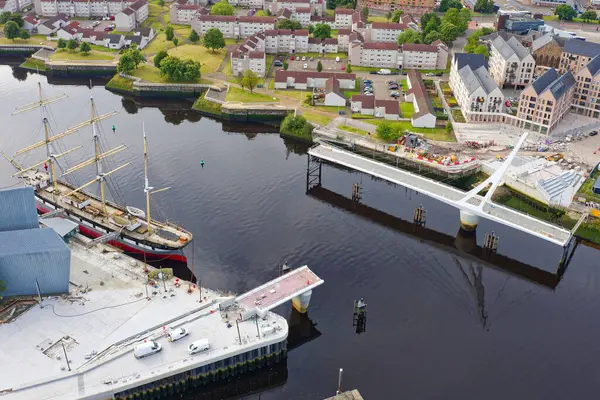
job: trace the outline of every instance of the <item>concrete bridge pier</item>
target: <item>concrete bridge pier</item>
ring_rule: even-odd
[[[312,293],[312,289],[307,291],[297,296],[292,298],[292,303],[294,307],[298,312],[303,314],[307,312],[309,306]]]
[[[473,231],[475,230],[479,222],[480,217],[476,215],[472,214],[461,209],[460,212],[460,223],[461,229],[468,232]]]
[[[465,231],[461,227],[457,233],[456,238],[454,243],[456,248],[466,253],[470,253],[477,248],[477,238],[475,230],[469,231]]]

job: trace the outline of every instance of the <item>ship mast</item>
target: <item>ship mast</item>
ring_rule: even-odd
[[[99,182],[100,186],[101,196],[102,210],[105,216],[108,215],[106,204],[105,189],[105,180],[107,176],[131,164],[129,162],[108,172],[104,172],[100,161],[105,158],[126,149],[126,145],[122,145],[101,154],[100,145],[100,139],[96,127],[97,122],[103,119],[116,115],[116,111],[102,115],[96,115],[93,94],[90,84],[90,94],[91,116],[89,120],[85,121],[80,124],[91,125],[92,129],[94,146],[94,157],[64,171],[63,176],[92,164],[96,165],[96,176],[93,180],[66,194],[64,197],[67,197],[79,191],[95,182]]]
[[[147,226],[147,230],[148,236],[152,233],[151,228],[151,220],[150,199],[150,195],[160,192],[165,191],[171,189],[168,187],[156,190],[152,190],[155,188],[149,186],[148,175],[147,171],[148,167],[147,142],[144,123],[143,125],[143,140],[144,162],[144,175],[145,181],[144,192],[146,195],[146,206]]]
[[[38,86],[39,100],[21,107],[17,107],[11,115],[14,115],[40,108],[42,121],[44,128],[44,135],[45,140],[41,142],[40,146],[45,144],[46,150],[46,159],[28,168],[19,168],[19,171],[12,176],[18,176],[25,172],[43,165],[50,164],[50,180],[53,186],[53,193],[58,193],[56,168],[55,165],[56,159],[82,147],[82,146],[77,147],[60,154],[54,154],[51,144],[50,129],[49,122],[47,116],[48,115],[46,107],[47,105],[63,99],[68,96],[64,93],[53,97],[45,98],[43,96],[41,82],[38,78]]]

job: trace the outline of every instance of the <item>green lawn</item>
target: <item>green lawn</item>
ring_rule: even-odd
[[[354,95],[359,95],[361,94],[360,90],[346,90],[348,91],[344,91],[344,94],[347,99],[349,99]]]
[[[137,77],[149,82],[158,83],[174,83],[167,80],[167,78],[160,75],[160,71],[150,62],[148,62],[140,66],[131,73],[130,75]],[[199,80],[188,82],[181,82],[184,83],[212,83],[212,81],[200,78]]]
[[[168,50],[175,47],[172,41],[167,41],[165,33],[158,33],[154,38],[147,46],[144,50],[145,53],[153,55],[163,50]]]
[[[83,53],[78,50],[67,50],[59,49],[49,56],[49,59],[54,60],[112,60],[115,58],[114,55],[110,55],[105,53],[96,51],[94,50],[87,54]]]
[[[326,16],[333,17],[335,13],[335,10],[331,9],[326,9]]]
[[[279,100],[277,97],[273,98],[272,96],[256,92],[252,93],[246,90],[232,86],[227,93],[226,97],[226,101],[235,101],[247,103],[262,102],[273,102]]]
[[[586,200],[591,201],[600,202],[600,195],[593,193],[592,189],[595,182],[600,174],[596,168],[594,171],[583,184],[577,193],[578,196],[586,198]]]
[[[107,47],[90,44],[90,46],[92,50],[102,52],[115,54],[119,52],[118,50],[107,48]]]
[[[332,119],[326,116],[320,114],[308,112],[309,111],[302,112],[302,116],[309,121],[318,124],[322,126],[328,124]]]
[[[387,23],[388,21],[386,17],[382,16],[370,16],[368,17],[368,21],[369,23],[376,22],[382,22]]]
[[[15,40],[4,38],[6,37],[0,37],[0,44],[39,44],[41,43],[52,47],[56,47],[56,42],[48,41],[45,36],[41,37],[42,36],[32,36],[31,38],[26,40],[20,39],[13,39]]]
[[[121,75],[117,74],[107,83],[106,87],[110,89],[111,88],[129,91],[133,90],[133,80],[125,78],[120,77],[120,76]]]
[[[162,20],[163,20],[165,24],[169,24],[170,22],[170,14],[168,13],[162,15]]]
[[[457,109],[452,109],[454,110],[451,110],[454,120],[459,123],[463,123],[466,122],[463,114],[461,110]]]
[[[225,42],[226,46],[234,45],[237,44],[236,40],[231,38],[225,38]]]
[[[275,90],[275,94],[282,96],[284,96],[294,98],[302,101],[306,98],[307,94],[311,94],[311,91],[306,91],[299,90],[287,89],[285,90]]]
[[[174,27],[174,31],[176,35],[179,35],[185,39],[186,39],[190,36],[192,29],[190,26],[181,26],[180,28],[180,25],[173,25]],[[178,26],[178,28],[175,28],[175,26]],[[201,42],[196,42],[199,43]]]
[[[226,55],[226,49],[217,50],[213,51],[208,49],[201,45],[182,45],[167,51],[169,55],[178,57],[184,59],[190,59],[201,62],[201,69],[202,73],[211,73],[216,71]]]
[[[22,68],[34,70],[44,71],[46,70],[45,63],[46,62],[36,59],[32,58],[28,58],[24,63],[19,66]]]
[[[339,106],[313,106],[312,108],[320,110],[325,112],[336,113],[336,114],[340,111],[345,111],[345,107]]]
[[[408,91],[407,81],[406,79],[402,79],[404,80],[400,80],[402,81],[400,82],[404,92]]]
[[[317,58],[322,56],[323,58],[330,59],[335,59],[336,57],[340,57],[341,61],[342,60],[347,58],[347,53],[327,53],[324,55],[322,55],[316,52],[310,52],[306,53],[299,53],[295,56],[298,57],[306,56],[307,58],[312,57]]]
[[[389,123],[394,129],[413,132],[422,134],[428,139],[442,141],[457,141],[452,133],[448,133],[445,128],[413,128],[410,121],[391,121],[380,119],[373,119],[364,121],[377,126],[378,126],[384,123]]]
[[[351,68],[353,72],[375,72],[380,70],[382,68],[378,67],[368,67],[356,66],[352,65]]]
[[[369,134],[369,132],[365,130],[359,129],[351,126],[345,125],[338,125],[338,129],[344,130],[345,131],[363,136],[365,136]]]
[[[409,102],[401,102],[400,105],[401,112],[401,116],[404,118],[411,118],[415,111],[414,108],[413,104]]]

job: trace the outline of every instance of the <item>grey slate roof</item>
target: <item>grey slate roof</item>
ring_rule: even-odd
[[[63,218],[42,218],[39,223],[45,226],[45,227],[50,228],[57,232],[60,236],[64,238],[75,232],[78,228],[78,224],[70,220]]]
[[[575,171],[572,170],[566,171],[559,175],[543,180],[538,180],[538,186],[541,191],[544,192],[551,203],[560,203],[560,200],[563,194],[568,188],[577,184],[581,178]]]
[[[471,94],[477,90],[478,88],[482,88],[486,94],[490,94],[493,91],[498,88],[497,84],[495,82],[490,76],[487,70],[484,66],[481,66],[474,71],[469,65],[467,65],[458,71],[458,72],[469,94]]]
[[[457,65],[457,70],[461,70],[464,66],[469,65],[472,70],[478,69],[479,67],[483,66],[487,68],[488,66],[487,60],[485,59],[484,55],[480,54],[461,53],[457,53],[453,56]]]
[[[571,39],[566,42],[562,52],[568,53],[590,57],[593,57],[600,53],[600,44],[592,42],[584,41],[577,39]]]
[[[561,76],[552,68],[534,82],[532,85],[537,94],[539,95],[548,90],[552,92],[553,96],[558,100],[563,95],[575,84],[575,79],[573,75],[570,71]]]
[[[507,42],[503,37],[499,36],[492,41],[492,46],[496,48],[500,55],[505,59],[507,59],[514,55],[515,55],[521,60],[522,60],[529,55],[528,50],[514,37],[509,38]]]
[[[122,35],[118,34],[113,34],[109,35],[109,42],[113,44],[117,44],[120,43]]]
[[[3,190],[0,190],[0,232],[5,231],[39,228],[39,226],[33,187],[23,187]]]
[[[562,47],[562,45],[552,33],[546,33],[546,34],[534,40],[531,47],[532,51],[534,52],[552,42],[556,42],[558,45]]]
[[[587,64],[586,68],[590,71],[591,76],[595,76],[598,72],[600,69],[600,54],[596,56]]]

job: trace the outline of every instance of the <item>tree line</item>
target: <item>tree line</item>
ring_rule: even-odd
[[[421,33],[410,29],[404,30],[398,37],[398,44],[413,43],[419,43],[430,44],[436,40],[440,40],[447,43],[453,42],[459,36],[465,33],[471,20],[471,15],[469,9],[463,9],[459,10],[451,7],[441,19],[436,13],[427,13],[423,15],[420,22],[421,28]]]

